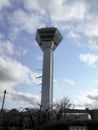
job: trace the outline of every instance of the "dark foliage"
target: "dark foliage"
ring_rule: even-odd
[[[42,126],[41,126],[39,130],[68,130],[68,127],[71,126],[87,126],[88,130],[98,130],[98,120],[87,120],[83,121],[65,121],[67,122],[63,121],[50,123],[46,124]]]

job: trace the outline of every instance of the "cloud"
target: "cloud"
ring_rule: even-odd
[[[10,4],[9,0],[0,0],[0,11],[3,7],[10,6]]]
[[[6,41],[0,40],[0,55],[13,55],[15,52],[14,46],[10,41]]]
[[[85,15],[85,9],[86,11],[85,4],[85,3],[81,1],[73,1],[71,0],[70,2],[66,0],[67,1],[61,0],[57,0],[59,1],[54,0],[50,0],[50,2],[46,5],[44,0],[43,1],[42,3],[44,4],[41,4],[44,9],[45,9],[47,13],[46,13],[52,22],[64,22],[77,19],[77,20],[79,19],[83,19]],[[55,6],[57,9],[58,10],[55,10]],[[65,13],[66,15],[63,14]]]
[[[10,103],[14,103],[12,102],[18,103],[22,105],[28,105],[26,104],[31,105],[38,105],[36,104],[40,102],[40,100],[39,96],[33,95],[29,93],[25,93],[19,92],[20,93],[14,92],[13,91],[12,96],[10,94],[9,97],[10,101],[9,99]]]
[[[16,55],[20,56],[20,53],[23,53],[23,51],[21,52],[20,50],[24,50],[23,48],[19,47],[18,48],[13,44],[9,41],[4,39],[3,35],[1,35],[0,40],[0,93],[0,100],[2,103],[3,91],[6,89],[8,93],[7,94],[6,100],[6,104],[10,104],[11,102],[12,106],[17,107],[16,103],[17,105],[18,103],[18,107],[21,106],[21,105],[25,106],[26,104],[30,104],[34,105],[40,102],[40,100],[39,96],[33,95],[30,93],[16,92],[15,89],[18,86],[23,87],[21,86],[28,85],[26,86],[35,85],[39,83],[40,83],[40,79],[35,78],[39,76],[39,74],[35,72],[33,72],[25,65],[15,60],[14,56]],[[9,106],[11,105],[7,105]]]
[[[95,80],[95,83],[98,83],[98,80]]]
[[[16,34],[14,35],[16,35],[22,31],[27,31],[25,32],[31,33],[35,32],[38,27],[44,26],[44,25],[41,21],[43,17],[39,15],[37,15],[33,13],[28,13],[20,9],[15,11],[8,17],[8,19],[10,24],[11,32],[12,34],[12,32]]]
[[[28,53],[28,49],[23,47],[24,46],[20,47],[22,46],[18,46],[14,44],[9,40],[5,40],[3,35],[0,36],[1,37],[0,40],[0,56],[5,56],[9,57],[13,56],[11,57],[15,56],[19,57],[20,56],[26,55]]]
[[[25,0],[23,0],[23,2],[24,8],[31,12],[32,11],[36,11],[36,12],[41,14],[42,15],[48,15],[50,18],[50,20],[55,21],[65,21],[75,19],[83,19],[85,17],[86,5],[84,1],[77,1],[79,0],[74,1],[70,0],[71,1],[65,0],[67,1],[61,0],[57,0],[59,1],[54,0],[50,0],[47,5],[45,2],[46,2],[45,0],[39,1],[41,0],[37,0],[31,1],[33,0],[28,0],[28,2]],[[55,6],[57,9],[58,10],[54,10]],[[66,15],[62,14],[65,12]]]
[[[64,79],[63,81],[68,84],[74,86],[72,85],[76,85],[75,84],[74,80],[68,79]]]
[[[88,48],[93,49],[98,49],[98,41],[97,43],[98,39],[98,24],[96,18],[94,21],[90,20],[87,21],[89,22],[84,22],[86,23],[81,24],[76,28],[77,30],[78,31],[74,30],[75,31],[78,33],[81,33],[82,38],[85,40],[85,43]]]
[[[31,0],[30,0],[26,1],[28,0],[23,0],[23,2],[24,8],[31,12],[31,11],[35,11],[40,14],[44,15],[45,13],[45,11],[42,5],[43,1],[38,0],[34,0],[33,1]],[[45,2],[45,1],[44,0],[44,2]]]
[[[81,34],[80,34],[76,32],[71,31],[66,35],[73,40],[75,40],[73,41],[79,45],[84,45],[85,41],[82,37]]]
[[[38,76],[38,75],[37,73],[33,73],[27,66],[23,65],[20,63],[19,62],[7,57],[0,57],[0,83],[4,82],[5,84],[12,83],[15,85],[19,84],[23,85],[24,84],[29,84],[38,83],[37,79],[36,81],[36,76]]]
[[[59,29],[66,30],[68,33],[69,35],[71,32],[71,36],[76,40],[78,44],[81,43],[84,45],[84,43],[85,43],[87,47],[94,49],[98,49],[98,21],[97,11],[98,11],[97,5],[97,1],[96,0],[88,2],[88,0],[79,0],[81,1],[75,0],[50,0],[47,5],[45,0],[39,1],[41,0],[22,0],[20,3],[19,1],[15,2],[16,1],[0,0],[1,4],[0,4],[2,8],[6,5],[12,9],[12,10],[13,11],[9,12],[6,7],[6,11],[0,12],[1,16],[3,17],[1,22],[3,30],[5,30],[5,26],[9,25],[7,29],[6,27],[6,31],[8,34],[8,36],[11,40],[12,38],[15,40],[19,34],[20,32],[25,31],[30,34],[31,34],[36,31],[37,28],[48,26],[55,26],[59,28]],[[21,4],[21,9],[20,7]],[[72,34],[73,31],[73,36]],[[92,9],[93,7],[93,11]],[[6,20],[6,24],[5,22]]]
[[[94,49],[98,49],[98,22],[97,9],[98,11],[97,5],[97,1],[88,2],[88,0],[79,0],[81,1],[75,0],[69,0],[71,1],[65,0],[67,1],[59,0],[60,1],[53,0],[52,2],[51,0],[47,6],[48,14],[50,18],[50,22],[55,26],[56,26],[61,29],[64,30],[68,31],[72,38],[75,39],[75,40],[78,45],[80,44],[87,47]],[[58,10],[54,10],[55,6],[57,9]],[[94,10],[91,9],[94,7]],[[65,14],[67,15],[64,15]]]
[[[98,49],[98,41],[97,43],[98,39],[98,36],[94,36],[90,38],[89,43],[89,48],[96,49]]]
[[[33,105],[39,103],[40,101],[40,100],[39,96],[33,95],[29,93],[17,92],[13,89],[17,88],[17,86],[21,86],[21,87],[25,85],[31,86],[29,85],[35,85],[40,83],[40,79],[35,78],[39,76],[39,74],[35,72],[32,72],[27,66],[23,65],[19,62],[11,58],[7,57],[1,57],[0,55],[0,92],[4,93],[2,91],[6,89],[8,93],[8,96],[6,100],[6,103],[10,103],[14,105],[18,103],[18,105],[33,104]],[[2,99],[3,95],[1,94],[0,99],[2,102]]]
[[[7,10],[3,12],[0,12],[0,13],[2,16],[4,21],[0,24],[0,28],[2,25],[1,32],[5,31],[6,33],[0,33],[0,87],[0,92],[2,92],[2,94],[0,96],[0,101],[2,102],[3,93],[2,91],[6,89],[8,93],[6,99],[6,103],[10,103],[14,105],[11,106],[15,106],[16,102],[19,105],[31,104],[35,104],[39,103],[40,99],[39,96],[34,95],[30,93],[16,92],[15,89],[20,86],[21,87],[25,85],[29,86],[31,85],[35,85],[40,83],[40,79],[37,79],[35,78],[39,76],[39,73],[33,72],[30,69],[30,68],[20,62],[16,60],[15,60],[17,56],[19,57],[25,54],[27,54],[28,50],[24,48],[24,46],[21,47],[18,43],[18,46],[14,43],[17,37],[21,31],[27,31],[28,33],[32,33],[35,29],[35,24],[37,29],[37,26],[39,26],[40,22],[40,16],[35,18],[37,19],[35,21],[33,17],[37,15],[33,14],[29,14],[24,11],[20,9],[20,11],[12,9],[15,10],[10,13]],[[9,25],[6,29],[6,32],[5,30],[5,25]],[[6,17],[3,17],[4,16],[6,11]],[[4,22],[7,21],[6,23]],[[28,23],[29,20],[29,25]],[[33,27],[34,24],[34,29]],[[8,106],[10,106],[9,104]],[[32,30],[33,28],[33,31]]]
[[[92,100],[94,101],[95,99],[95,101],[98,100],[98,95],[88,95],[87,97]]]
[[[88,53],[86,54],[80,54],[79,57],[81,61],[91,66],[95,66],[96,61],[97,63],[98,57],[97,55],[93,55],[93,54]]]
[[[83,104],[85,108],[90,108],[91,109],[98,108],[98,89],[88,89],[90,90],[85,90],[81,92],[77,95],[75,95],[75,102],[76,104],[82,106]],[[82,97],[82,98],[81,99],[81,97]]]
[[[40,104],[40,97],[36,95],[33,95],[30,93],[17,92],[13,90],[9,90],[11,91],[7,90],[7,92],[5,96],[5,106],[4,106],[6,109],[6,105],[8,110],[8,107],[9,109],[11,105],[12,108],[15,107],[13,108],[17,107],[15,108],[23,107],[24,108],[29,107],[33,107],[33,106],[38,104],[39,102]],[[2,104],[3,93],[3,91],[0,95],[0,101]],[[8,103],[10,105],[7,106]]]

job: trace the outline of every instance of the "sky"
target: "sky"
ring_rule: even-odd
[[[0,0],[0,106],[2,106],[3,93],[6,88],[7,93],[6,94],[4,108],[6,109],[31,107],[35,106],[40,103],[41,93],[41,79],[36,77],[42,76],[42,69],[43,53],[35,40],[36,34],[37,29],[45,27],[56,27],[63,36],[63,40],[56,49],[54,53],[54,89],[53,93],[54,97],[54,101],[61,100],[65,97],[68,97],[73,104],[78,108],[88,108],[93,109],[98,108],[98,1],[96,0],[15,0]]]

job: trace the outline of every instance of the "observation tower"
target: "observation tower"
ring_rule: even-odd
[[[54,51],[57,47],[63,38],[61,34],[60,33],[57,28],[51,27],[52,28],[47,27],[46,28],[42,28],[37,30],[36,36],[36,40],[38,44],[43,52],[43,67],[42,72],[43,70],[42,75],[42,89],[41,93],[42,91],[41,96],[41,105],[45,107],[51,107],[53,104],[53,59]]]

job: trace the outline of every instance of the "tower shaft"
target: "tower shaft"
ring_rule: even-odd
[[[53,50],[54,42],[52,41],[48,42],[43,42],[43,51],[44,49],[43,54],[43,69],[42,84],[42,92],[41,99],[41,103],[44,107],[44,105],[48,107],[52,105],[53,103],[53,52],[54,54]]]

